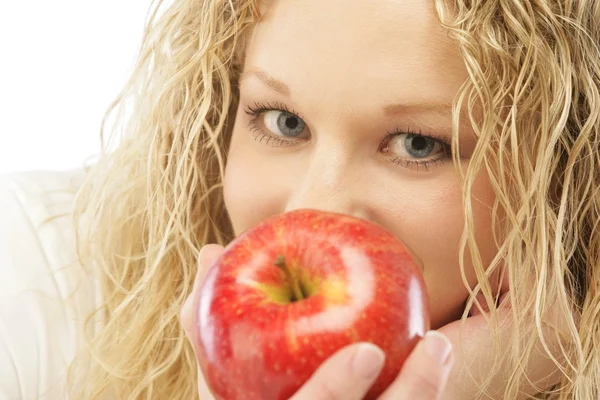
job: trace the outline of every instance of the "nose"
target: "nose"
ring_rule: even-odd
[[[346,214],[365,219],[371,219],[367,203],[363,200],[369,196],[364,193],[366,189],[361,183],[361,178],[351,162],[351,157],[341,154],[336,156],[330,154],[315,155],[310,161],[306,171],[290,187],[285,211],[307,208]]]
[[[340,152],[334,155],[324,152],[320,154],[315,153],[308,163],[304,164],[303,172],[289,175],[292,179],[284,184],[287,191],[286,213],[297,209],[313,209],[340,213],[360,218],[378,224],[391,232],[395,232],[392,222],[386,219],[383,203],[379,202],[377,194],[369,192],[374,188],[372,177],[365,174],[363,166],[360,161],[349,152]],[[424,271],[423,262],[405,241],[405,246],[411,254],[421,270]]]

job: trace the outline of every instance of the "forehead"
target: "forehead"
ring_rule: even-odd
[[[385,91],[395,93],[397,97],[405,93],[428,100],[441,96],[452,97],[466,78],[466,71],[456,43],[451,40],[436,18],[433,0],[277,0],[268,2],[263,9],[264,15],[252,33],[246,51],[246,69],[260,69],[289,84],[298,95],[303,89],[314,93],[313,82],[324,92],[339,95],[367,97]]]

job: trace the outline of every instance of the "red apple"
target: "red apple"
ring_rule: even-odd
[[[220,258],[209,270],[197,300],[195,313],[199,344],[199,362],[208,385],[217,399],[230,400],[288,400],[325,360],[342,347],[360,341],[367,341],[379,346],[386,354],[386,362],[379,377],[365,398],[375,400],[397,376],[407,356],[429,327],[428,301],[420,269],[408,250],[399,239],[378,225],[346,215],[312,210],[297,210],[271,218],[241,235],[228,245]]]

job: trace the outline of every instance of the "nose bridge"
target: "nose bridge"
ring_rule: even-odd
[[[288,199],[287,211],[303,208],[309,208],[360,216],[362,213],[356,186],[355,171],[352,167],[351,156],[348,151],[328,151],[322,148],[313,152],[304,174],[298,174],[302,178],[292,186]]]

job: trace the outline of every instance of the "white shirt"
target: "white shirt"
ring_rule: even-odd
[[[0,399],[65,399],[64,382],[67,366],[83,343],[81,323],[101,302],[100,285],[78,265],[70,213],[75,192],[83,179],[83,170],[68,172],[31,172],[0,176]],[[64,302],[70,294],[74,297],[72,302]]]

